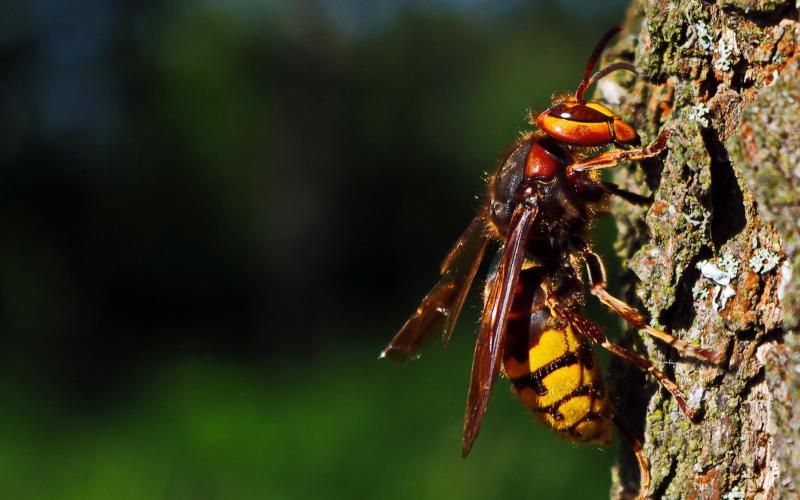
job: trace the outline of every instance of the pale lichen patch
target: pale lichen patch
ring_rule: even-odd
[[[709,118],[710,109],[703,103],[698,103],[698,104],[691,106],[687,114],[687,119],[695,122],[705,128],[709,127]]]
[[[735,61],[733,60],[739,50],[735,34],[732,30],[726,29],[720,37],[717,42],[714,52],[716,56],[714,63],[714,68],[719,71],[725,72],[730,71]]]
[[[731,285],[738,273],[739,267],[739,263],[731,254],[725,254],[715,263],[711,260],[705,260],[697,263],[696,268],[700,271],[702,276],[714,284],[713,293],[712,306],[714,311],[724,309],[729,299],[737,294]],[[702,295],[700,285],[698,282],[692,290],[698,295]]]
[[[758,248],[749,261],[750,266],[755,273],[762,274],[767,273],[773,270],[778,264],[780,260],[779,256],[764,248]]]

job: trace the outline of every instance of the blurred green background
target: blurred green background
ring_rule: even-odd
[[[355,0],[257,1],[3,0],[0,9],[0,294],[0,499],[269,499],[373,498],[378,499],[607,498],[614,451],[575,446],[545,430],[513,397],[505,382],[498,384],[480,438],[468,461],[460,458],[460,435],[478,303],[474,296],[450,346],[401,367],[377,360],[378,353],[436,279],[437,265],[479,205],[486,171],[525,126],[526,110],[545,108],[552,93],[574,90],[595,40],[622,17],[623,1]],[[614,223],[601,222],[597,236],[608,252]],[[603,326],[616,324],[608,315],[593,315]]]

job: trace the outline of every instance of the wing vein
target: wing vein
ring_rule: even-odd
[[[487,407],[491,389],[499,372],[499,363],[505,338],[508,315],[511,309],[525,253],[525,248],[529,234],[538,213],[538,207],[535,203],[527,204],[518,204],[512,216],[506,241],[496,275],[491,285],[485,304],[474,355],[465,417],[462,455],[467,457],[479,432],[482,419]]]

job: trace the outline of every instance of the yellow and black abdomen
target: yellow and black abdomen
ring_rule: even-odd
[[[589,342],[573,330],[567,322],[555,317],[545,303],[536,273],[527,270],[522,273],[512,309],[512,313],[508,326],[503,364],[505,374],[511,382],[521,401],[532,410],[550,427],[571,440],[596,444],[608,444],[611,440],[611,409],[598,364]]]

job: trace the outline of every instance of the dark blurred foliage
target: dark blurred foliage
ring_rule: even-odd
[[[293,498],[362,497],[407,498],[411,495],[491,498],[493,490],[523,495],[536,490],[536,461],[560,445],[568,465],[590,467],[600,486],[585,497],[604,497],[609,455],[589,459],[535,427],[502,389],[481,440],[493,452],[465,467],[456,455],[474,319],[466,315],[453,350],[414,367],[377,364],[374,357],[436,278],[436,266],[479,205],[486,171],[525,126],[526,110],[546,107],[552,93],[574,89],[595,39],[621,17],[622,2],[563,1],[558,3],[483,0],[277,1],[240,0],[189,2],[6,0],[0,8],[0,233],[0,331],[2,335],[2,391],[8,406],[0,464],[15,463],[16,478],[7,488],[30,484],[29,478],[50,478],[50,488],[15,491],[14,497],[137,498]],[[421,490],[384,487],[401,473],[440,475],[446,489],[423,477]],[[437,456],[424,447],[425,418],[446,422]],[[566,475],[551,475],[557,491],[584,491]],[[229,430],[200,438],[185,429],[195,426]],[[311,460],[279,465],[304,445]],[[504,404],[520,425],[504,434]],[[446,475],[478,481],[462,488],[450,486]],[[302,483],[304,475],[321,477],[321,490]],[[370,446],[381,446],[380,461],[364,458]],[[67,465],[78,479],[56,480]],[[296,476],[298,490],[275,486]],[[518,454],[491,462],[510,448]],[[471,472],[490,468],[484,481]],[[530,429],[538,438],[518,442]],[[137,449],[150,440],[161,444]]]

